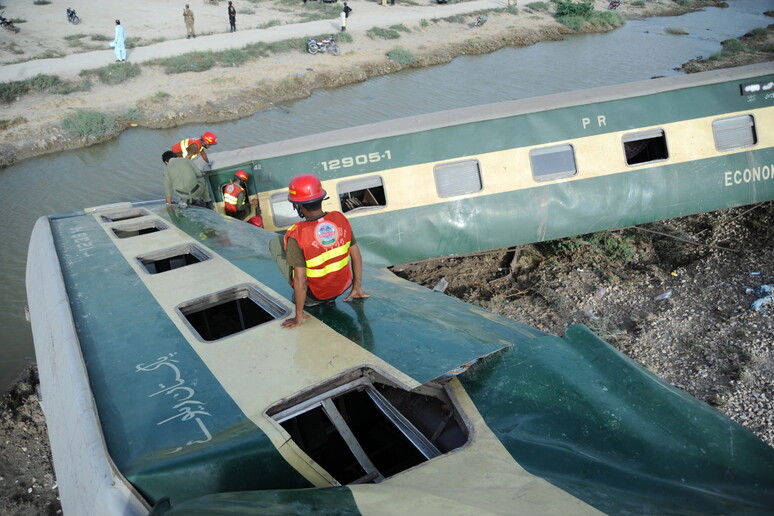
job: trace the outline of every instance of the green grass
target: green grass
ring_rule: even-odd
[[[88,91],[91,87],[91,82],[87,79],[77,81],[73,80],[64,80],[57,76],[43,74],[39,74],[31,78],[25,80],[0,83],[0,103],[8,104],[23,96],[28,94],[41,92],[55,94],[67,94],[79,91]]]
[[[116,134],[119,128],[119,124],[116,118],[109,114],[97,111],[85,110],[78,110],[63,119],[62,126],[68,133],[77,136],[97,139],[101,139]]]
[[[121,116],[122,119],[128,122],[132,122],[138,120],[142,118],[142,114],[139,109],[135,108],[128,108]]]
[[[677,27],[668,27],[664,29],[667,34],[676,35],[688,35],[689,33],[685,30],[683,28]]]
[[[369,38],[374,39],[380,38],[383,39],[399,39],[400,35],[398,31],[393,29],[387,29],[379,27],[373,27],[368,30],[366,34]]]
[[[218,54],[218,61],[224,65],[229,66],[239,66],[243,64],[248,61],[250,57],[246,51],[238,49],[229,49],[224,51],[223,51]]]
[[[114,38],[100,34],[92,34],[88,37],[90,37],[92,41],[112,41]]]
[[[633,2],[631,2],[631,4],[632,6],[641,8],[645,6],[645,1],[643,0],[637,0]]]
[[[251,8],[241,8],[237,11],[239,15],[240,14],[247,15],[251,15],[255,14],[255,10],[254,10]]]
[[[279,20],[277,19],[273,19],[261,24],[256,28],[260,29],[264,29],[272,27],[281,25],[283,23]]]
[[[548,2],[539,1],[537,2],[533,2],[526,5],[525,7],[531,9],[535,11],[546,11],[550,8]]]
[[[162,90],[158,91],[151,97],[151,101],[155,103],[160,103],[165,101],[171,97],[172,96],[168,93]]]
[[[0,130],[5,130],[21,124],[27,122],[26,118],[20,116],[13,119],[0,119]]]
[[[157,59],[149,61],[149,64],[158,65],[162,67],[167,74],[173,74],[189,72],[200,72],[208,70],[214,66],[217,61],[215,53],[211,51],[199,52],[197,51],[178,56]]]
[[[409,28],[402,24],[396,24],[398,25],[393,25],[389,27],[389,29],[394,30],[400,32],[410,33],[411,31]]]
[[[588,24],[595,27],[621,27],[625,22],[624,17],[618,12],[606,10],[604,11],[596,11],[591,3],[584,1],[574,3],[571,1],[557,0],[556,20],[572,30],[576,31],[580,31]]]
[[[725,51],[733,53],[743,52],[747,50],[745,45],[738,39],[732,38],[733,39],[728,39],[721,42],[721,44],[724,50]]]
[[[33,5],[46,5],[51,4],[51,1],[47,0],[34,0],[33,3]]]
[[[411,65],[416,62],[417,58],[411,51],[401,47],[395,47],[386,53],[388,58],[402,65],[406,66]]]
[[[752,30],[751,29],[750,34],[751,36],[756,39],[764,39],[768,36],[768,32],[766,28],[756,28]]]
[[[123,62],[121,63],[113,63],[107,66],[96,69],[81,71],[81,77],[91,77],[96,76],[102,83],[110,85],[120,84],[141,74],[141,67],[134,63]]]

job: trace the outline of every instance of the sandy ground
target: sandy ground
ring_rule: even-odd
[[[143,65],[141,74],[115,87],[95,82],[90,91],[60,95],[40,94],[26,95],[2,107],[0,114],[0,167],[40,154],[93,144],[98,140],[72,136],[61,128],[61,119],[79,108],[107,112],[121,119],[121,131],[127,124],[120,118],[132,108],[142,115],[132,122],[154,128],[245,117],[268,108],[276,102],[305,97],[316,88],[355,82],[403,68],[385,55],[398,45],[417,54],[417,67],[448,62],[458,55],[490,52],[506,46],[530,45],[542,40],[561,38],[568,30],[555,21],[550,11],[538,10],[520,2],[517,15],[505,13],[491,14],[485,26],[472,28],[465,22],[448,22],[441,19],[460,13],[469,23],[483,10],[506,7],[508,0],[480,0],[444,5],[427,0],[413,0],[386,7],[372,0],[350,0],[353,11],[348,30],[353,42],[342,44],[342,56],[320,55],[312,56],[300,49],[251,61],[239,67],[215,68],[205,72],[168,75],[158,66]],[[55,3],[40,6],[18,0],[5,0],[7,18],[26,20],[17,34],[0,30],[0,70],[0,82],[16,81],[41,72],[73,77],[83,68],[102,68],[115,60],[107,41],[93,41],[92,35],[112,40],[116,18],[120,18],[129,38],[137,37],[143,45],[128,51],[129,62],[142,62],[159,57],[180,55],[193,50],[240,48],[250,42],[275,41],[334,32],[340,27],[337,18],[301,23],[303,14],[319,10],[319,1],[287,3],[283,0],[237,1],[237,33],[228,33],[225,1],[216,6],[193,2],[198,38],[187,40],[182,19],[183,3],[166,0],[127,3],[116,0],[71,3],[83,20],[79,26],[67,23],[64,6]],[[624,5],[621,13],[629,17],[680,12],[686,10],[671,0],[645,3],[643,7]],[[401,24],[410,30],[395,40],[369,38],[365,33],[374,26],[387,27]],[[76,34],[83,34],[80,46],[67,46]],[[606,8],[608,0],[595,0],[598,9]],[[254,28],[275,22],[280,24],[263,30]],[[61,58],[37,59],[63,54]]]

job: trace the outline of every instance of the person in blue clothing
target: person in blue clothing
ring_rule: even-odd
[[[115,53],[116,57],[116,62],[122,62],[126,61],[125,33],[123,26],[121,26],[119,18],[115,20],[115,24],[116,22],[115,31],[115,37],[114,41],[110,43],[110,46],[114,48]]]

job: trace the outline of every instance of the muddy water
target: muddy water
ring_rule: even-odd
[[[408,71],[333,90],[315,92],[310,98],[284,105],[244,120],[205,126],[219,135],[222,149],[235,148],[427,112],[648,79],[654,76],[678,74],[672,69],[697,56],[708,56],[720,50],[720,42],[773,22],[761,13],[772,8],[771,0],[730,0],[728,9],[711,8],[684,16],[632,21],[610,34],[575,36],[564,41],[542,43],[527,48],[502,50],[487,56],[458,58],[449,64],[428,69]],[[203,132],[204,125],[167,130],[134,129],[103,145],[36,158],[0,171],[0,188],[4,199],[0,207],[0,381],[2,391],[34,356],[30,329],[23,312],[26,301],[24,281],[27,244],[32,227],[38,217],[112,202],[154,199],[163,197],[160,154],[173,142]],[[665,34],[668,27],[679,27],[690,33],[686,37]]]

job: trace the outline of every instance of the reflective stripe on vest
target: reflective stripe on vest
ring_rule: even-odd
[[[185,139],[180,142],[181,151],[182,153],[182,157],[192,160],[196,158],[201,150],[201,146],[197,143],[197,152],[193,154],[188,155],[188,149],[189,145],[198,140],[192,139]]]
[[[315,258],[306,261],[306,271],[307,277],[321,277],[333,272],[340,270],[346,266],[349,262],[349,253],[350,243],[348,242],[343,246],[339,247],[326,252]],[[321,268],[318,267],[327,261],[344,255],[344,257]]]

